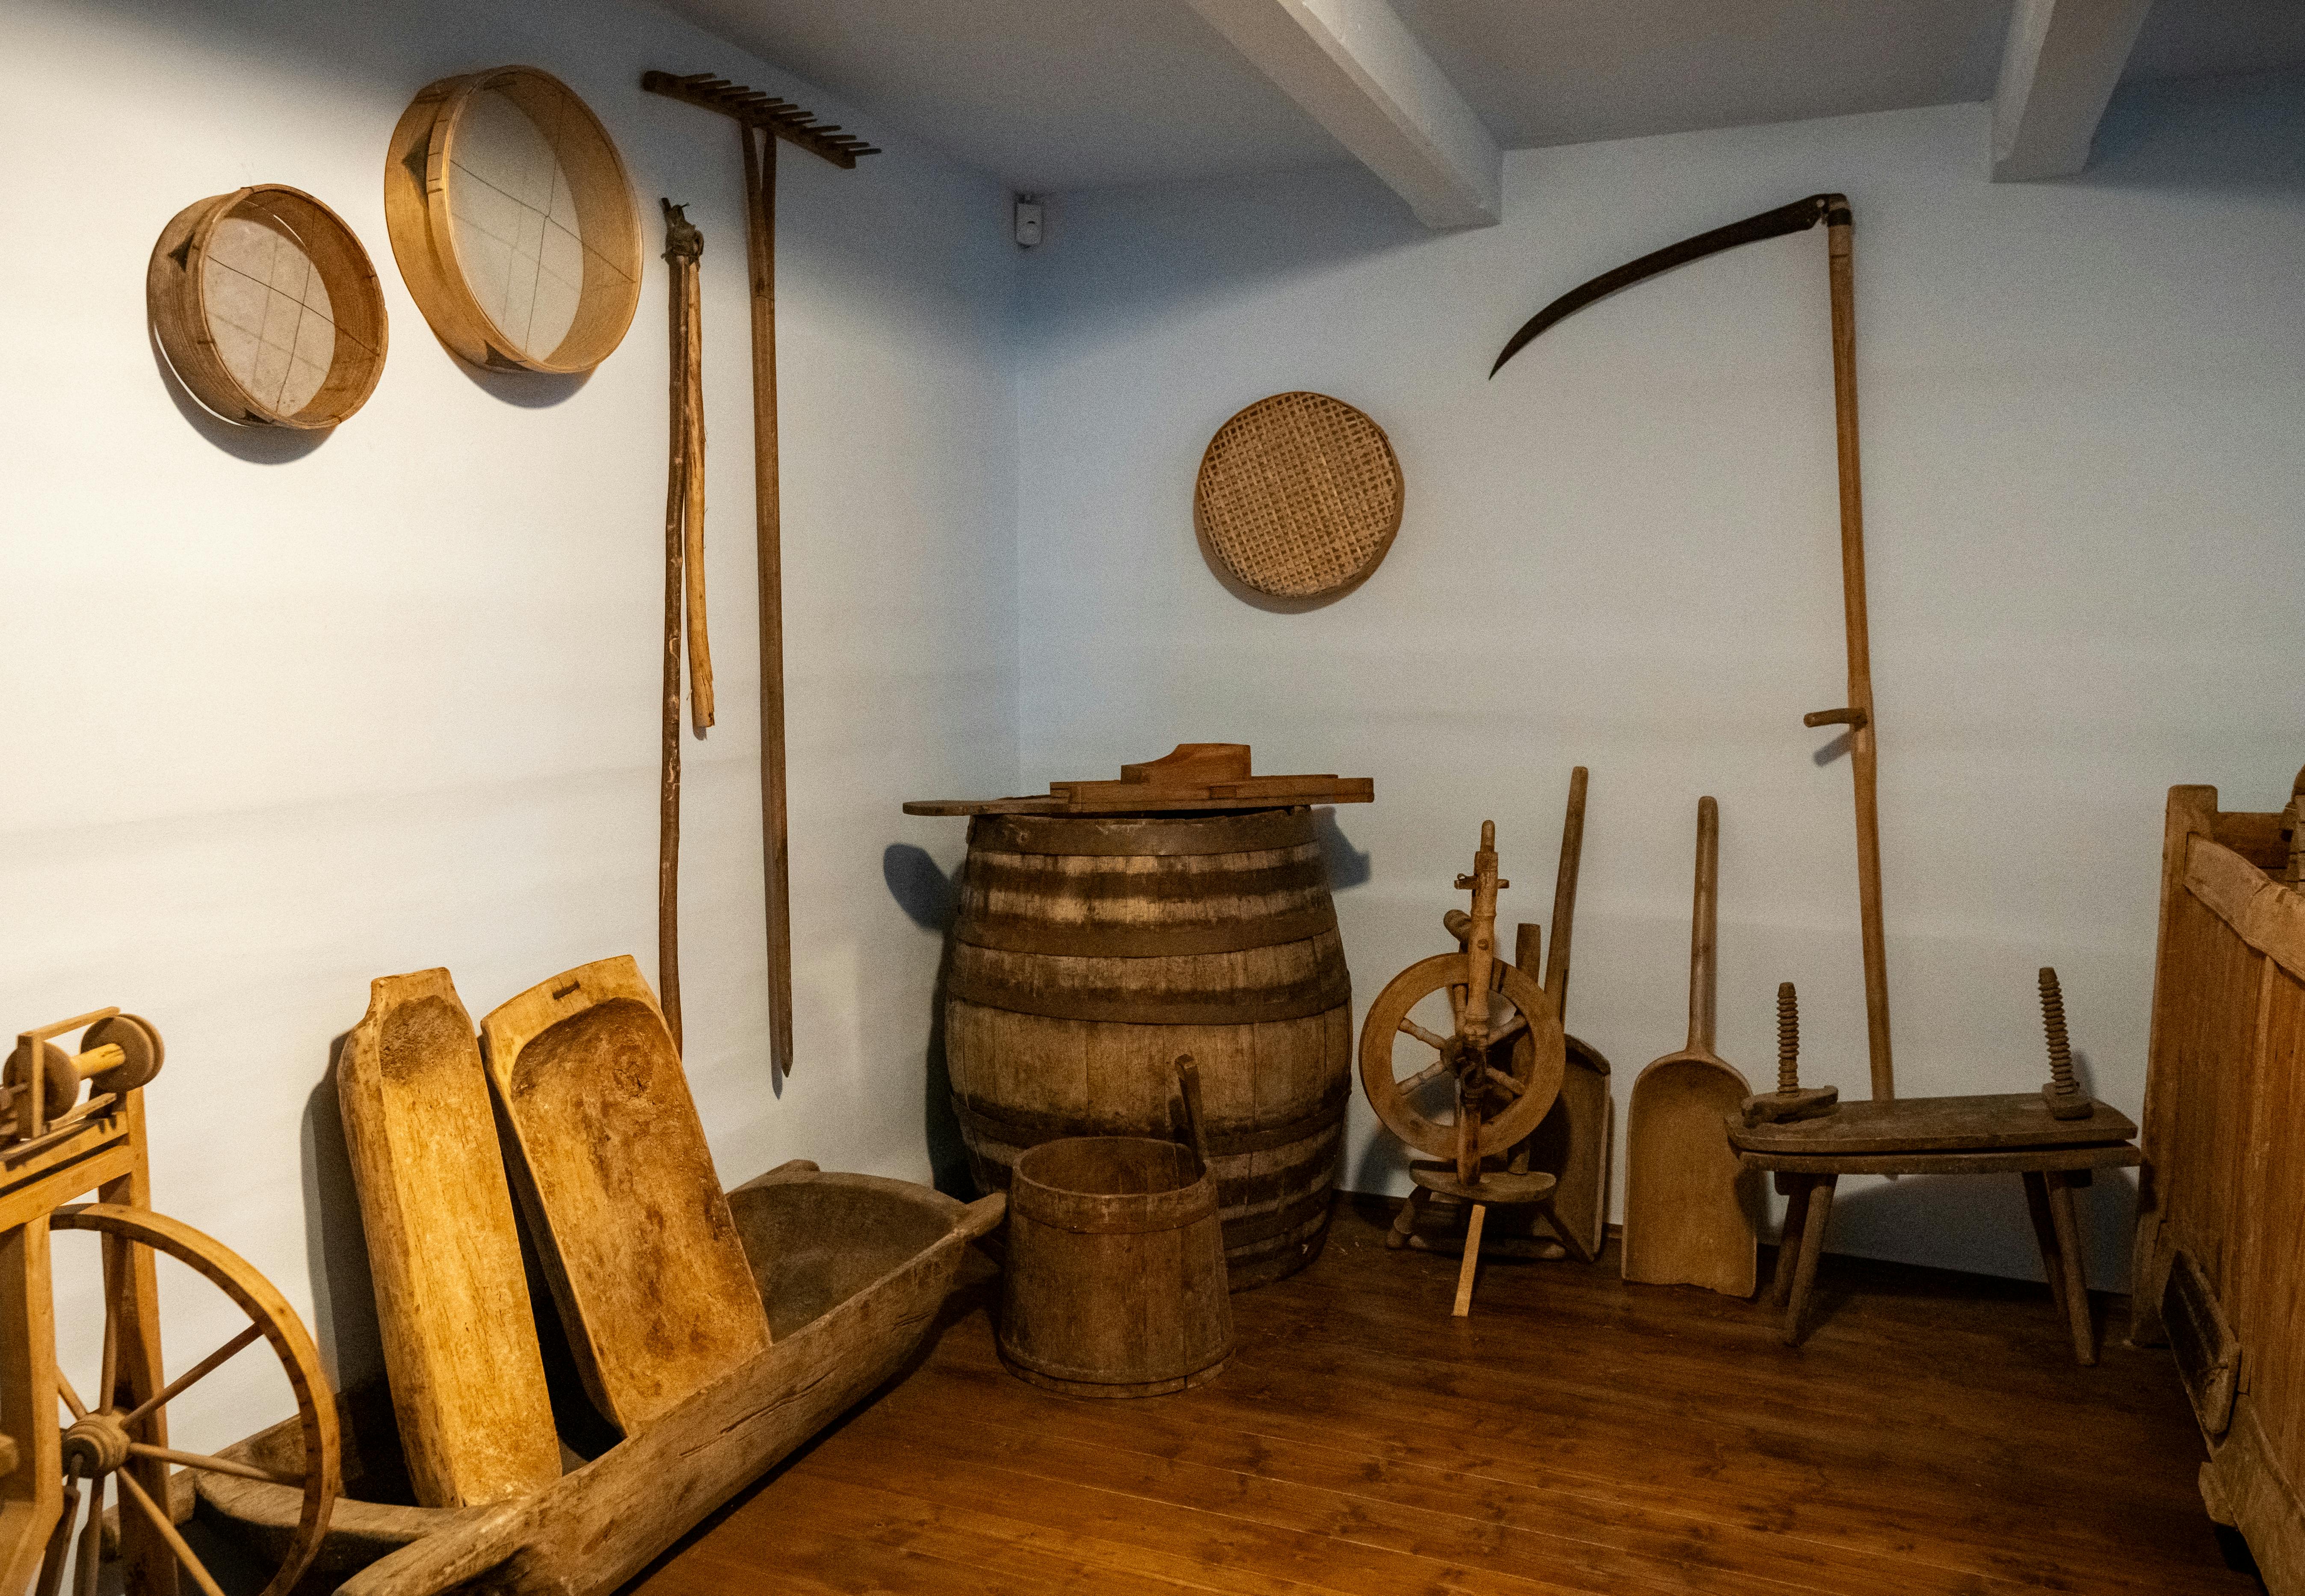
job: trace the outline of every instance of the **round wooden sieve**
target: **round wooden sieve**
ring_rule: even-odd
[[[1293,391],[1263,398],[1231,417],[1213,436],[1201,463],[1195,495],[1195,524],[1212,552],[1232,575],[1248,587],[1276,597],[1302,599],[1340,591],[1365,577],[1383,557],[1400,524],[1404,502],[1403,474],[1384,430],[1355,407],[1318,393]]]
[[[630,183],[615,144],[589,107],[560,81],[533,67],[515,66],[439,81],[416,97],[395,130],[386,171],[386,211],[391,242],[412,294],[443,343],[474,365],[562,374],[590,370],[619,345],[638,307],[642,242]]]
[[[202,405],[233,423],[317,429],[331,428],[358,410],[376,386],[387,351],[387,314],[373,267],[356,237],[330,208],[307,193],[282,185],[266,183],[202,200],[177,213],[157,241],[148,268],[148,307],[156,335],[178,378]]]

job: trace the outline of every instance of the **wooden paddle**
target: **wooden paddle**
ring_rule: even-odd
[[[1731,1295],[1749,1296],[1756,1285],[1756,1239],[1740,1187],[1741,1163],[1726,1138],[1725,1117],[1736,1115],[1749,1089],[1744,1076],[1714,1053],[1716,980],[1718,811],[1714,798],[1700,799],[1689,981],[1689,1029],[1686,1048],[1651,1062],[1636,1080],[1629,1112],[1627,1199],[1622,1254],[1622,1278],[1646,1283],[1697,1285]]]

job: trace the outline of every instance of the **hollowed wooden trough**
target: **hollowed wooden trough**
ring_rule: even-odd
[[[771,1321],[772,1346],[588,1462],[574,1456],[559,1481],[519,1501],[441,1510],[408,1505],[388,1401],[349,1401],[344,1485],[322,1550],[302,1588],[351,1596],[432,1596],[464,1589],[505,1596],[581,1596],[616,1590],[701,1520],[897,1371],[917,1352],[955,1284],[968,1243],[999,1223],[1007,1200],[999,1193],[966,1205],[911,1183],[863,1175],[822,1173],[803,1162],[772,1170],[729,1193],[729,1204]],[[256,1557],[274,1561],[296,1523],[300,1494],[287,1487],[202,1473],[198,1511],[203,1521]],[[223,1456],[288,1472],[302,1466],[293,1422],[249,1437]]]

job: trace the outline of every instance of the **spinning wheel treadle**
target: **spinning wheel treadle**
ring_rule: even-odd
[[[1412,1148],[1435,1159],[1457,1158],[1466,1079],[1473,1073],[1478,1132],[1475,1157],[1490,1158],[1504,1152],[1532,1133],[1557,1097],[1565,1070],[1565,1039],[1553,1003],[1536,981],[1504,960],[1491,961],[1491,1036],[1476,1065],[1462,1024],[1473,953],[1436,955],[1408,968],[1389,982],[1371,1006],[1363,1032],[1360,1055],[1361,1079],[1372,1106],[1389,1129]],[[1457,1028],[1445,1037],[1409,1017],[1422,999],[1447,989]],[[1418,1105],[1419,1095],[1451,1075],[1460,1082],[1447,1116]],[[1405,1036],[1425,1044],[1409,1074],[1396,1076],[1396,1040]]]

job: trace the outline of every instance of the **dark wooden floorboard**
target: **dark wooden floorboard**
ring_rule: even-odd
[[[1484,1268],[1471,1320],[1450,1319],[1455,1260],[1382,1248],[1388,1204],[1355,1199],[1342,1205],[1325,1255],[1297,1277],[1233,1299],[1240,1346],[1221,1379],[1184,1395],[1130,1402],[1076,1402],[1031,1388],[1000,1371],[985,1286],[960,1301],[926,1361],[692,1536],[632,1588],[651,1596],[749,1596],[753,1592],[1222,1592],[1229,1596],[2012,1596],[2046,1592],[2150,1596],[2252,1596],[2262,1585],[2228,1565],[2194,1490],[2201,1445],[2166,1353],[2122,1345],[2125,1304],[2098,1298],[2107,1340],[2100,1366],[2080,1370],[2043,1286],[1828,1256],[1808,1344],[1782,1348],[1767,1310],[1693,1289],[1624,1285],[1612,1249],[1600,1266],[1502,1262]]]

